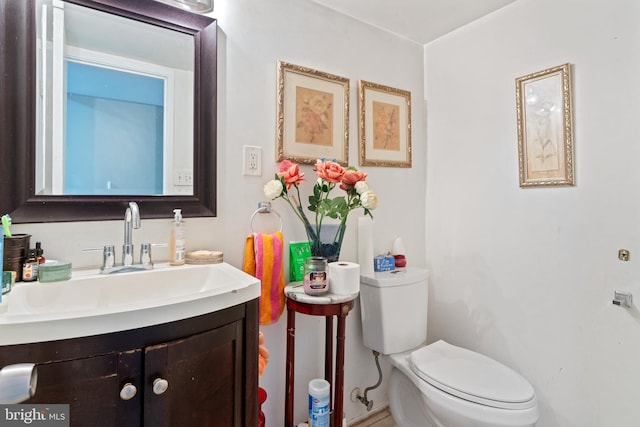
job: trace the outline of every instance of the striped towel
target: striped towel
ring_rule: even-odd
[[[243,266],[243,271],[261,280],[260,315],[260,325],[268,325],[276,322],[284,311],[285,304],[284,285],[284,276],[283,237],[281,231],[271,234],[253,233],[246,238]]]

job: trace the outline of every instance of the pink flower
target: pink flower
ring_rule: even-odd
[[[318,177],[328,182],[333,183],[339,183],[345,173],[345,169],[337,163],[332,161],[325,161],[318,159],[315,165],[315,171]]]
[[[318,178],[313,186],[313,193],[309,195],[307,209],[314,214],[315,224],[310,222],[302,204],[303,200],[299,193],[299,185],[305,181],[298,165],[288,160],[282,161],[274,178],[264,186],[264,195],[271,200],[281,198],[286,201],[298,218],[303,224],[309,240],[312,253],[318,253],[326,246],[330,246],[334,251],[331,256],[337,257],[345,230],[347,218],[351,210],[359,208],[364,208],[364,214],[373,218],[371,211],[377,207],[378,199],[374,192],[370,190],[366,180],[367,174],[352,167],[344,168],[335,161],[328,161],[324,159],[317,159],[314,169]],[[333,242],[327,245],[320,245],[319,237],[323,230],[323,223],[329,217],[338,227],[334,233]],[[337,184],[346,192],[341,195],[332,198],[330,194]],[[292,185],[296,187],[295,195],[288,191]]]
[[[340,187],[343,191],[348,191],[355,187],[358,182],[365,181],[367,176],[366,172],[351,169],[347,169],[343,175]]]
[[[279,172],[283,172],[287,171],[290,167],[294,165],[294,163],[289,160],[283,160],[280,164],[279,168]]]
[[[293,185],[297,186],[301,184],[306,181],[304,178],[304,173],[300,171],[300,167],[296,164],[288,160],[283,160],[280,164],[280,170],[277,175],[284,180],[284,182],[287,186],[287,191]]]

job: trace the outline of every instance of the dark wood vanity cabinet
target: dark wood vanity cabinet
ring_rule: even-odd
[[[167,427],[195,426],[236,427],[257,425],[257,393],[258,301],[254,300],[218,312],[165,324],[102,335],[49,342],[0,347],[0,367],[11,363],[30,362],[37,363],[38,379],[36,394],[27,403],[65,403],[70,405],[71,426],[114,427],[140,426]]]
[[[124,353],[117,353],[76,359],[44,362],[38,364],[38,385],[35,396],[25,403],[49,404],[54,403],[65,403],[70,405],[71,425],[114,426],[139,426],[141,423],[140,390],[133,399],[126,401],[120,399],[119,392],[123,385],[122,380],[140,382],[141,378],[140,350]],[[122,361],[127,372],[119,372],[121,355]],[[134,370],[137,370],[137,376],[130,376]]]

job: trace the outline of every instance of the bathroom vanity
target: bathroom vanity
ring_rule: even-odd
[[[216,265],[159,269],[151,272],[130,273],[109,277],[77,274],[68,282],[40,284],[20,284],[8,295],[6,311],[0,314],[0,328],[4,336],[0,341],[0,366],[26,362],[37,363],[38,381],[35,395],[24,403],[43,404],[65,403],[70,405],[71,426],[197,426],[257,426],[258,354],[258,309],[259,281],[224,263]],[[68,311],[64,312],[57,308],[54,295],[67,296]],[[114,298],[119,290],[130,298]],[[75,301],[69,295],[79,294]]]

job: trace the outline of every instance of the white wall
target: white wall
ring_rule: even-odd
[[[640,294],[639,272],[640,264],[640,200],[638,196],[640,149],[638,128],[640,57],[639,3],[635,0],[522,0],[425,46],[425,90],[428,107],[427,222],[427,264],[431,271],[429,326],[430,342],[441,338],[485,353],[516,369],[532,382],[539,398],[541,427],[631,427],[639,424],[640,376],[640,312],[614,306],[611,302],[615,288]],[[576,187],[519,189],[518,162],[514,78],[568,62],[573,64]],[[631,260],[623,263],[616,258],[620,247],[631,250]]]
[[[214,15],[218,20],[219,29],[218,60],[218,218],[186,219],[188,249],[208,248],[222,250],[226,261],[241,267],[244,239],[249,232],[250,217],[263,197],[263,186],[277,170],[275,159],[276,77],[277,61],[281,60],[350,78],[350,164],[357,165],[358,158],[357,107],[357,81],[361,79],[412,91],[413,169],[363,167],[379,198],[379,207],[375,212],[374,242],[377,254],[388,251],[395,237],[403,237],[410,265],[424,266],[425,255],[424,192],[426,154],[423,98],[423,47],[383,32],[307,1],[277,0],[262,2],[247,0],[216,0]],[[46,257],[72,261],[74,267],[96,265],[102,260],[99,253],[82,253],[82,249],[111,243],[120,246],[124,227],[120,220],[100,223],[23,224],[14,226],[14,232],[28,232],[42,242]],[[305,420],[308,379],[323,376],[322,351],[324,320],[302,315],[297,317],[296,392],[296,423]],[[268,427],[282,425],[284,421],[285,315],[276,325],[262,327],[272,358],[259,382],[269,393],[265,409]],[[377,372],[370,352],[361,345],[359,310],[357,306],[348,317],[345,388],[347,396],[354,387],[364,388],[377,382]],[[142,220],[142,229],[133,231],[134,243],[168,241],[171,212],[167,212],[167,220]],[[263,177],[244,177],[241,166],[243,144],[263,147]],[[300,240],[306,238],[302,227],[283,201],[276,201],[273,206],[284,218],[285,240]],[[358,212],[351,216],[344,242],[341,260],[357,261],[356,228]],[[345,410],[350,420],[366,413],[363,405],[351,403],[346,397]],[[383,388],[369,394],[377,406],[385,405],[386,397]],[[167,249],[154,249],[155,259],[168,259]],[[304,170],[313,182],[311,166],[304,166]]]

